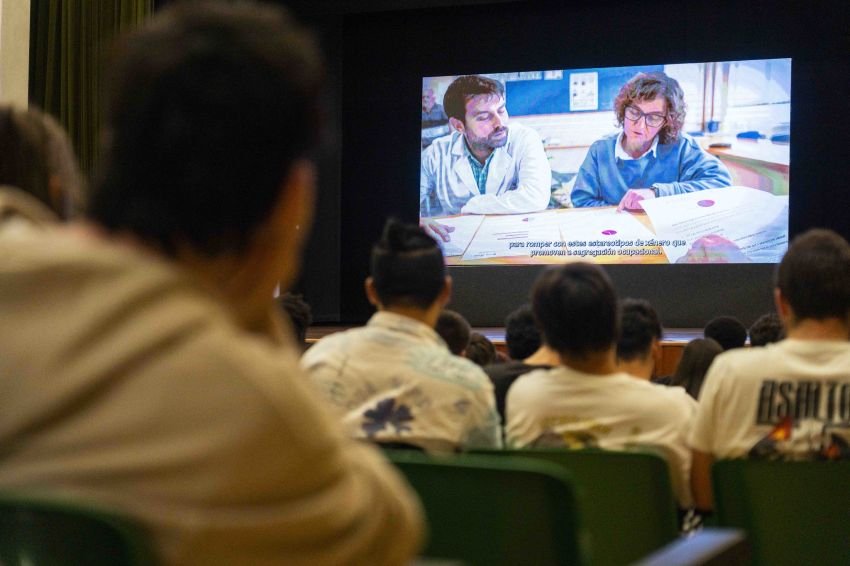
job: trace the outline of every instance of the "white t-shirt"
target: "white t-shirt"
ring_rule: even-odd
[[[693,448],[720,458],[748,457],[774,459],[850,458],[850,342],[787,339],[764,347],[734,350],[717,357],[707,374],[700,397],[700,409],[688,442]]]
[[[321,393],[337,410],[348,432],[352,437],[384,442],[398,442],[416,445],[430,452],[452,452],[458,449],[501,447],[500,421],[496,409],[492,384],[481,368],[467,359],[452,355],[443,341],[432,328],[411,318],[388,312],[377,312],[364,327],[337,333],[323,339],[304,354],[302,364]]]
[[[555,369],[534,371],[516,380],[507,394],[506,411],[507,418],[506,437],[508,445],[515,447],[552,447],[563,446],[573,448],[596,447],[607,449],[625,449],[633,447],[648,447],[656,449],[665,456],[671,467],[671,480],[681,507],[690,507],[692,503],[689,486],[690,454],[686,444],[687,435],[696,410],[696,403],[682,388],[658,385],[621,373],[606,375],[585,374],[563,366]]]

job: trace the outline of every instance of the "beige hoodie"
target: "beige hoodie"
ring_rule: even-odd
[[[34,227],[39,228],[59,222],[59,218],[49,207],[28,193],[13,186],[7,185],[0,185],[0,235],[14,234]]]
[[[150,531],[157,551],[165,564],[371,564],[406,564],[419,547],[422,529],[420,508],[408,487],[373,448],[344,438],[308,385],[298,366],[296,347],[246,333],[215,297],[169,262],[112,244],[70,237],[64,228],[0,237],[0,400],[0,488],[70,497],[101,503],[137,517]]]

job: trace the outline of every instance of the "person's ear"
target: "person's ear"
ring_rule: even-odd
[[[659,360],[661,353],[661,344],[659,339],[653,337],[651,348],[651,354],[654,360]]]
[[[380,302],[375,286],[373,278],[371,277],[367,277],[364,283],[364,287],[367,298],[370,303],[377,308],[381,307],[380,306]]]
[[[449,121],[450,127],[456,131],[462,134],[464,133],[465,127],[463,121],[457,119],[450,116]]]
[[[789,317],[791,313],[790,305],[783,295],[780,289],[778,287],[774,289],[774,301],[777,312],[780,318],[784,324]]]
[[[450,302],[452,293],[452,284],[453,284],[451,276],[446,276],[444,280],[444,285],[442,290],[438,296],[440,303],[443,307]]]
[[[273,245],[279,247],[281,257],[279,267],[283,273],[280,282],[281,289],[286,289],[298,273],[301,261],[301,252],[308,239],[313,217],[315,197],[315,165],[310,161],[303,158],[294,162],[282,183],[277,202],[271,216],[270,221],[274,225],[273,236],[276,240]]]
[[[650,350],[650,358],[653,362],[654,366],[653,370],[653,374],[661,367],[662,361],[662,350],[660,340],[653,337]]]
[[[63,193],[63,189],[60,177],[57,175],[50,175],[48,178],[47,189],[51,207],[59,216],[59,217],[64,219],[70,211],[66,209],[66,204]]]

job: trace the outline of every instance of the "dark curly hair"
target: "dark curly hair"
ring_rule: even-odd
[[[777,313],[769,313],[763,315],[757,319],[749,329],[750,342],[751,346],[763,346],[769,343],[777,342],[781,340],[785,337],[785,333],[783,324]]]
[[[475,75],[467,75],[456,78],[447,89],[443,101],[444,110],[448,116],[464,122],[466,113],[466,104],[472,97],[480,95],[497,95],[501,97],[505,97],[505,86],[498,81],[486,77]]]
[[[440,337],[445,341],[452,354],[460,356],[466,349],[470,342],[471,329],[469,323],[460,313],[447,309],[441,311],[435,326],[435,330]]]
[[[659,132],[659,141],[664,144],[675,142],[678,138],[685,121],[686,109],[683,91],[678,82],[662,72],[639,73],[622,86],[614,101],[614,108],[618,126],[623,127],[626,107],[637,102],[650,101],[658,97],[663,97],[666,102],[667,111],[666,122]]]
[[[542,335],[538,327],[534,314],[530,305],[526,304],[510,313],[505,322],[505,339],[509,357],[514,360],[521,360],[527,358],[540,348],[542,341]]]
[[[620,335],[617,345],[617,355],[620,360],[628,361],[647,356],[650,352],[653,339],[660,341],[663,333],[662,326],[657,313],[647,300],[627,298],[622,301],[620,307]]]

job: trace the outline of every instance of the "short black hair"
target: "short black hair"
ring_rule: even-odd
[[[465,123],[467,101],[477,95],[497,95],[501,97],[505,97],[505,89],[502,83],[493,79],[477,75],[467,75],[458,77],[450,84],[445,93],[443,103],[444,109],[448,117],[457,119]]]
[[[767,313],[758,318],[749,329],[750,343],[751,346],[763,346],[769,343],[777,342],[783,339],[785,334],[784,327],[780,318],[777,313]]]
[[[547,269],[537,280],[532,291],[532,308],[549,346],[561,354],[584,358],[588,353],[604,351],[613,346],[617,340],[619,322],[617,297],[614,288],[605,272],[595,265],[580,262]]]
[[[850,315],[850,246],[846,240],[834,232],[823,229],[812,229],[795,238],[779,265],[777,272],[777,285],[782,295],[788,301],[796,320],[838,318],[846,321]]]
[[[511,312],[507,317],[505,323],[505,337],[508,353],[512,360],[521,360],[527,358],[539,349],[543,340],[535,317],[530,305],[526,304]]]
[[[479,333],[471,333],[469,345],[466,350],[465,357],[471,361],[482,367],[495,363],[497,359],[497,354],[495,346],[487,337]]]
[[[649,353],[653,340],[660,340],[662,336],[662,326],[656,311],[648,301],[641,299],[626,298],[621,302],[620,311],[620,334],[617,346],[617,357],[622,360],[628,361],[644,357]]]
[[[309,327],[312,323],[312,310],[310,306],[303,298],[301,294],[286,292],[278,297],[277,301],[279,306],[291,321],[298,342],[304,347],[306,340],[306,334]]]
[[[394,219],[389,219],[385,225],[382,237],[373,247],[371,257],[371,275],[378,298],[385,307],[396,305],[411,306],[424,309],[431,306],[445,286],[446,269],[442,253],[436,242],[417,225],[402,223]]]
[[[243,252],[278,202],[282,186],[295,162],[307,156],[318,143],[322,62],[311,35],[296,24],[282,8],[250,2],[187,2],[172,4],[158,14],[149,25],[121,39],[108,68],[104,142],[101,169],[92,193],[89,216],[110,231],[128,231],[169,255],[174,255],[180,243],[208,257]]]
[[[459,313],[449,309],[445,309],[441,311],[435,326],[435,330],[440,337],[445,341],[450,351],[455,355],[461,355],[470,343],[471,328],[468,321]]]
[[[737,318],[730,316],[719,316],[708,322],[704,328],[704,337],[713,339],[720,344],[724,351],[745,346],[747,336],[747,329]]]

